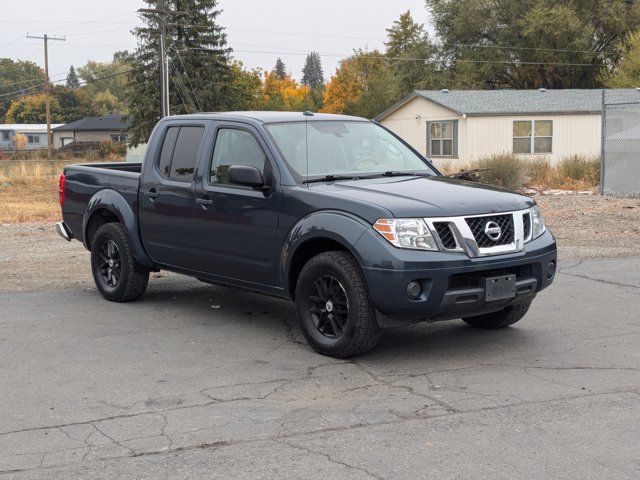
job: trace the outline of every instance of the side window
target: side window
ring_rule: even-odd
[[[243,130],[224,128],[218,131],[211,164],[209,179],[209,183],[228,184],[228,178],[227,173],[230,166],[234,165],[255,166],[264,176],[266,161],[267,161],[263,151],[252,134]]]
[[[204,127],[190,126],[183,127],[169,127],[166,132],[158,164],[158,170],[162,177],[173,180],[179,181],[190,182],[193,178],[197,161],[197,154],[204,131]]]
[[[172,160],[169,178],[173,180],[189,182],[193,179],[197,162],[197,154],[204,131],[204,127],[195,127],[189,126],[187,127],[181,127],[177,138]]]
[[[173,153],[180,128],[178,127],[169,127],[166,132],[158,165],[158,170],[162,177],[168,178],[170,170]]]

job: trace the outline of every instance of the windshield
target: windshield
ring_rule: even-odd
[[[352,176],[363,176],[381,174],[388,172],[413,172],[435,176],[434,170],[429,167],[423,159],[416,154],[402,142],[383,128],[371,122],[345,121],[310,121],[267,125],[267,128],[288,165],[301,177]]]

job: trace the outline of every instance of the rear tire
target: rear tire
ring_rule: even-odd
[[[319,254],[306,263],[299,276],[296,288],[296,309],[302,332],[310,346],[321,354],[337,358],[346,358],[363,354],[375,346],[381,334],[374,308],[370,302],[365,282],[357,262],[349,253],[341,251],[332,251]]]
[[[500,311],[472,317],[463,318],[462,320],[473,327],[487,329],[495,329],[504,328],[514,324],[523,318],[529,309],[532,302],[530,299],[528,302],[508,307]]]
[[[101,226],[97,231],[94,237],[91,250],[91,258],[92,272],[97,289],[105,299],[115,302],[125,302],[137,299],[143,295],[147,287],[149,276],[149,270],[140,265],[134,258],[126,231],[120,223],[108,223]]]

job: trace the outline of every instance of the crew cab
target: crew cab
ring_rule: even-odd
[[[505,190],[441,175],[431,162],[386,128],[367,119],[327,114],[271,112],[230,112],[167,117],[159,121],[151,134],[143,163],[71,164],[60,177],[60,198],[63,220],[56,229],[65,240],[79,239],[91,253],[91,265],[96,287],[106,300],[121,302],[137,299],[145,292],[150,272],[164,269],[188,275],[207,283],[243,288],[295,301],[298,323],[309,344],[321,354],[343,358],[362,354],[375,346],[382,328],[458,318],[475,327],[494,329],[512,325],[524,316],[535,296],[554,281],[557,254],[555,239],[545,226],[538,206],[531,198]]]

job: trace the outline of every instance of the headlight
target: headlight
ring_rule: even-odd
[[[437,251],[438,249],[434,239],[427,225],[422,218],[408,218],[404,219],[378,219],[372,227],[393,245],[400,248]]]
[[[538,237],[544,233],[546,229],[542,216],[540,208],[536,205],[530,209],[531,215],[531,233],[532,231],[531,240],[532,240]]]

